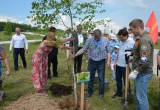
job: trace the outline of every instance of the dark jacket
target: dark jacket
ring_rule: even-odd
[[[57,55],[58,53],[58,48],[54,47],[53,46],[51,53],[50,51],[49,56],[52,55]],[[47,35],[43,37],[42,41],[46,40]]]

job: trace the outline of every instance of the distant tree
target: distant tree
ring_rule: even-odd
[[[11,35],[12,31],[12,26],[11,22],[7,22],[5,26],[4,27],[4,34]]]
[[[95,16],[97,13],[97,15],[102,13],[106,11],[104,10],[102,10],[101,7],[103,4],[102,0],[87,0],[84,2],[83,2],[79,0],[34,0],[36,1],[32,2],[32,10],[29,12],[33,15],[27,17],[30,18],[34,23],[35,21],[35,25],[37,25],[40,27],[44,27],[48,28],[50,24],[51,25],[54,24],[61,23],[67,28],[72,27],[72,30],[75,23],[74,20],[79,20],[79,21],[82,26],[83,24],[85,28],[90,28],[94,26],[92,20]],[[63,15],[67,16],[68,19],[69,17],[70,26],[68,27],[64,21],[63,20],[61,15]]]

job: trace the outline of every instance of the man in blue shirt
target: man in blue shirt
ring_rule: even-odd
[[[99,29],[95,29],[97,30],[94,30],[93,35],[94,37],[88,39],[83,47],[76,53],[74,57],[76,57],[82,54],[88,50],[89,52],[89,61],[90,65],[89,69],[90,73],[90,81],[88,83],[88,99],[93,93],[93,87],[96,70],[98,72],[99,82],[100,83],[99,86],[99,99],[102,99],[104,95],[104,90],[105,76],[105,72],[106,58],[107,60],[107,64],[109,67],[110,63],[110,48],[108,39],[107,39],[101,35],[101,31]]]

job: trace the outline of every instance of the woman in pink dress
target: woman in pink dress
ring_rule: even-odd
[[[73,49],[70,47],[65,47],[57,44],[68,42],[67,41],[75,40],[74,39],[74,38],[63,39],[63,40],[58,41],[54,41],[55,39],[55,34],[53,32],[49,32],[47,36],[46,40],[42,41],[35,53],[33,54],[32,59],[32,77],[31,75],[33,82],[33,84],[35,89],[38,93],[42,93],[42,94],[46,95],[48,94],[44,91],[47,84],[48,72],[48,55],[51,51],[53,46],[57,46],[55,47],[60,48]]]

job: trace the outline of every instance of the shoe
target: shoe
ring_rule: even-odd
[[[99,100],[102,100],[104,96],[102,93],[100,96],[99,94]]]
[[[58,75],[53,75],[53,77],[58,77]]]
[[[87,94],[89,95],[85,98],[87,99],[91,98],[92,95],[91,94]]]
[[[122,94],[115,93],[112,97],[112,98],[121,97],[122,97]]]
[[[48,80],[51,80],[51,76],[48,76]]]

